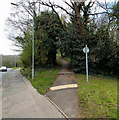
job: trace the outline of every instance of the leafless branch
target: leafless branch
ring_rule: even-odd
[[[104,14],[108,14],[108,12],[98,12],[100,13],[95,13],[91,14],[91,13],[87,15],[95,15]]]
[[[64,8],[63,7],[50,2],[49,3],[42,1],[40,1],[40,4],[43,5],[47,6],[51,8],[54,7],[55,8],[59,8],[67,13],[68,15],[73,16],[73,15]]]
[[[75,9],[71,6],[73,5],[71,5],[67,2],[65,0],[65,4],[67,4],[70,8],[74,10]]]

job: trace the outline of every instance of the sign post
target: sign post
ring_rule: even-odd
[[[83,51],[86,55],[86,80],[88,83],[88,57],[89,47],[88,49],[87,44],[85,48],[83,48]]]

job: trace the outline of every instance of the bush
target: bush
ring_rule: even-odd
[[[31,68],[22,68],[20,71],[22,75],[29,79],[31,79],[32,73],[32,72]]]

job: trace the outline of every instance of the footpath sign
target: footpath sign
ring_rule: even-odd
[[[86,80],[88,83],[88,59],[89,47],[88,49],[87,44],[84,49],[83,47],[83,51],[86,55]]]

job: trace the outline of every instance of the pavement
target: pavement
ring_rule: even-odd
[[[62,65],[62,69],[53,85],[50,89],[50,91],[46,94],[60,109],[65,113],[68,118],[80,118],[81,116],[79,114],[79,108],[77,94],[77,88],[78,88],[76,83],[76,79],[73,72],[69,69],[69,65],[66,61],[62,60],[63,64]]]
[[[19,70],[11,70],[6,73],[6,74],[2,79],[3,82],[2,87],[0,90],[2,90],[2,118],[62,118],[66,119],[65,118],[59,110],[44,96],[39,94],[32,86],[28,80],[21,75]]]

